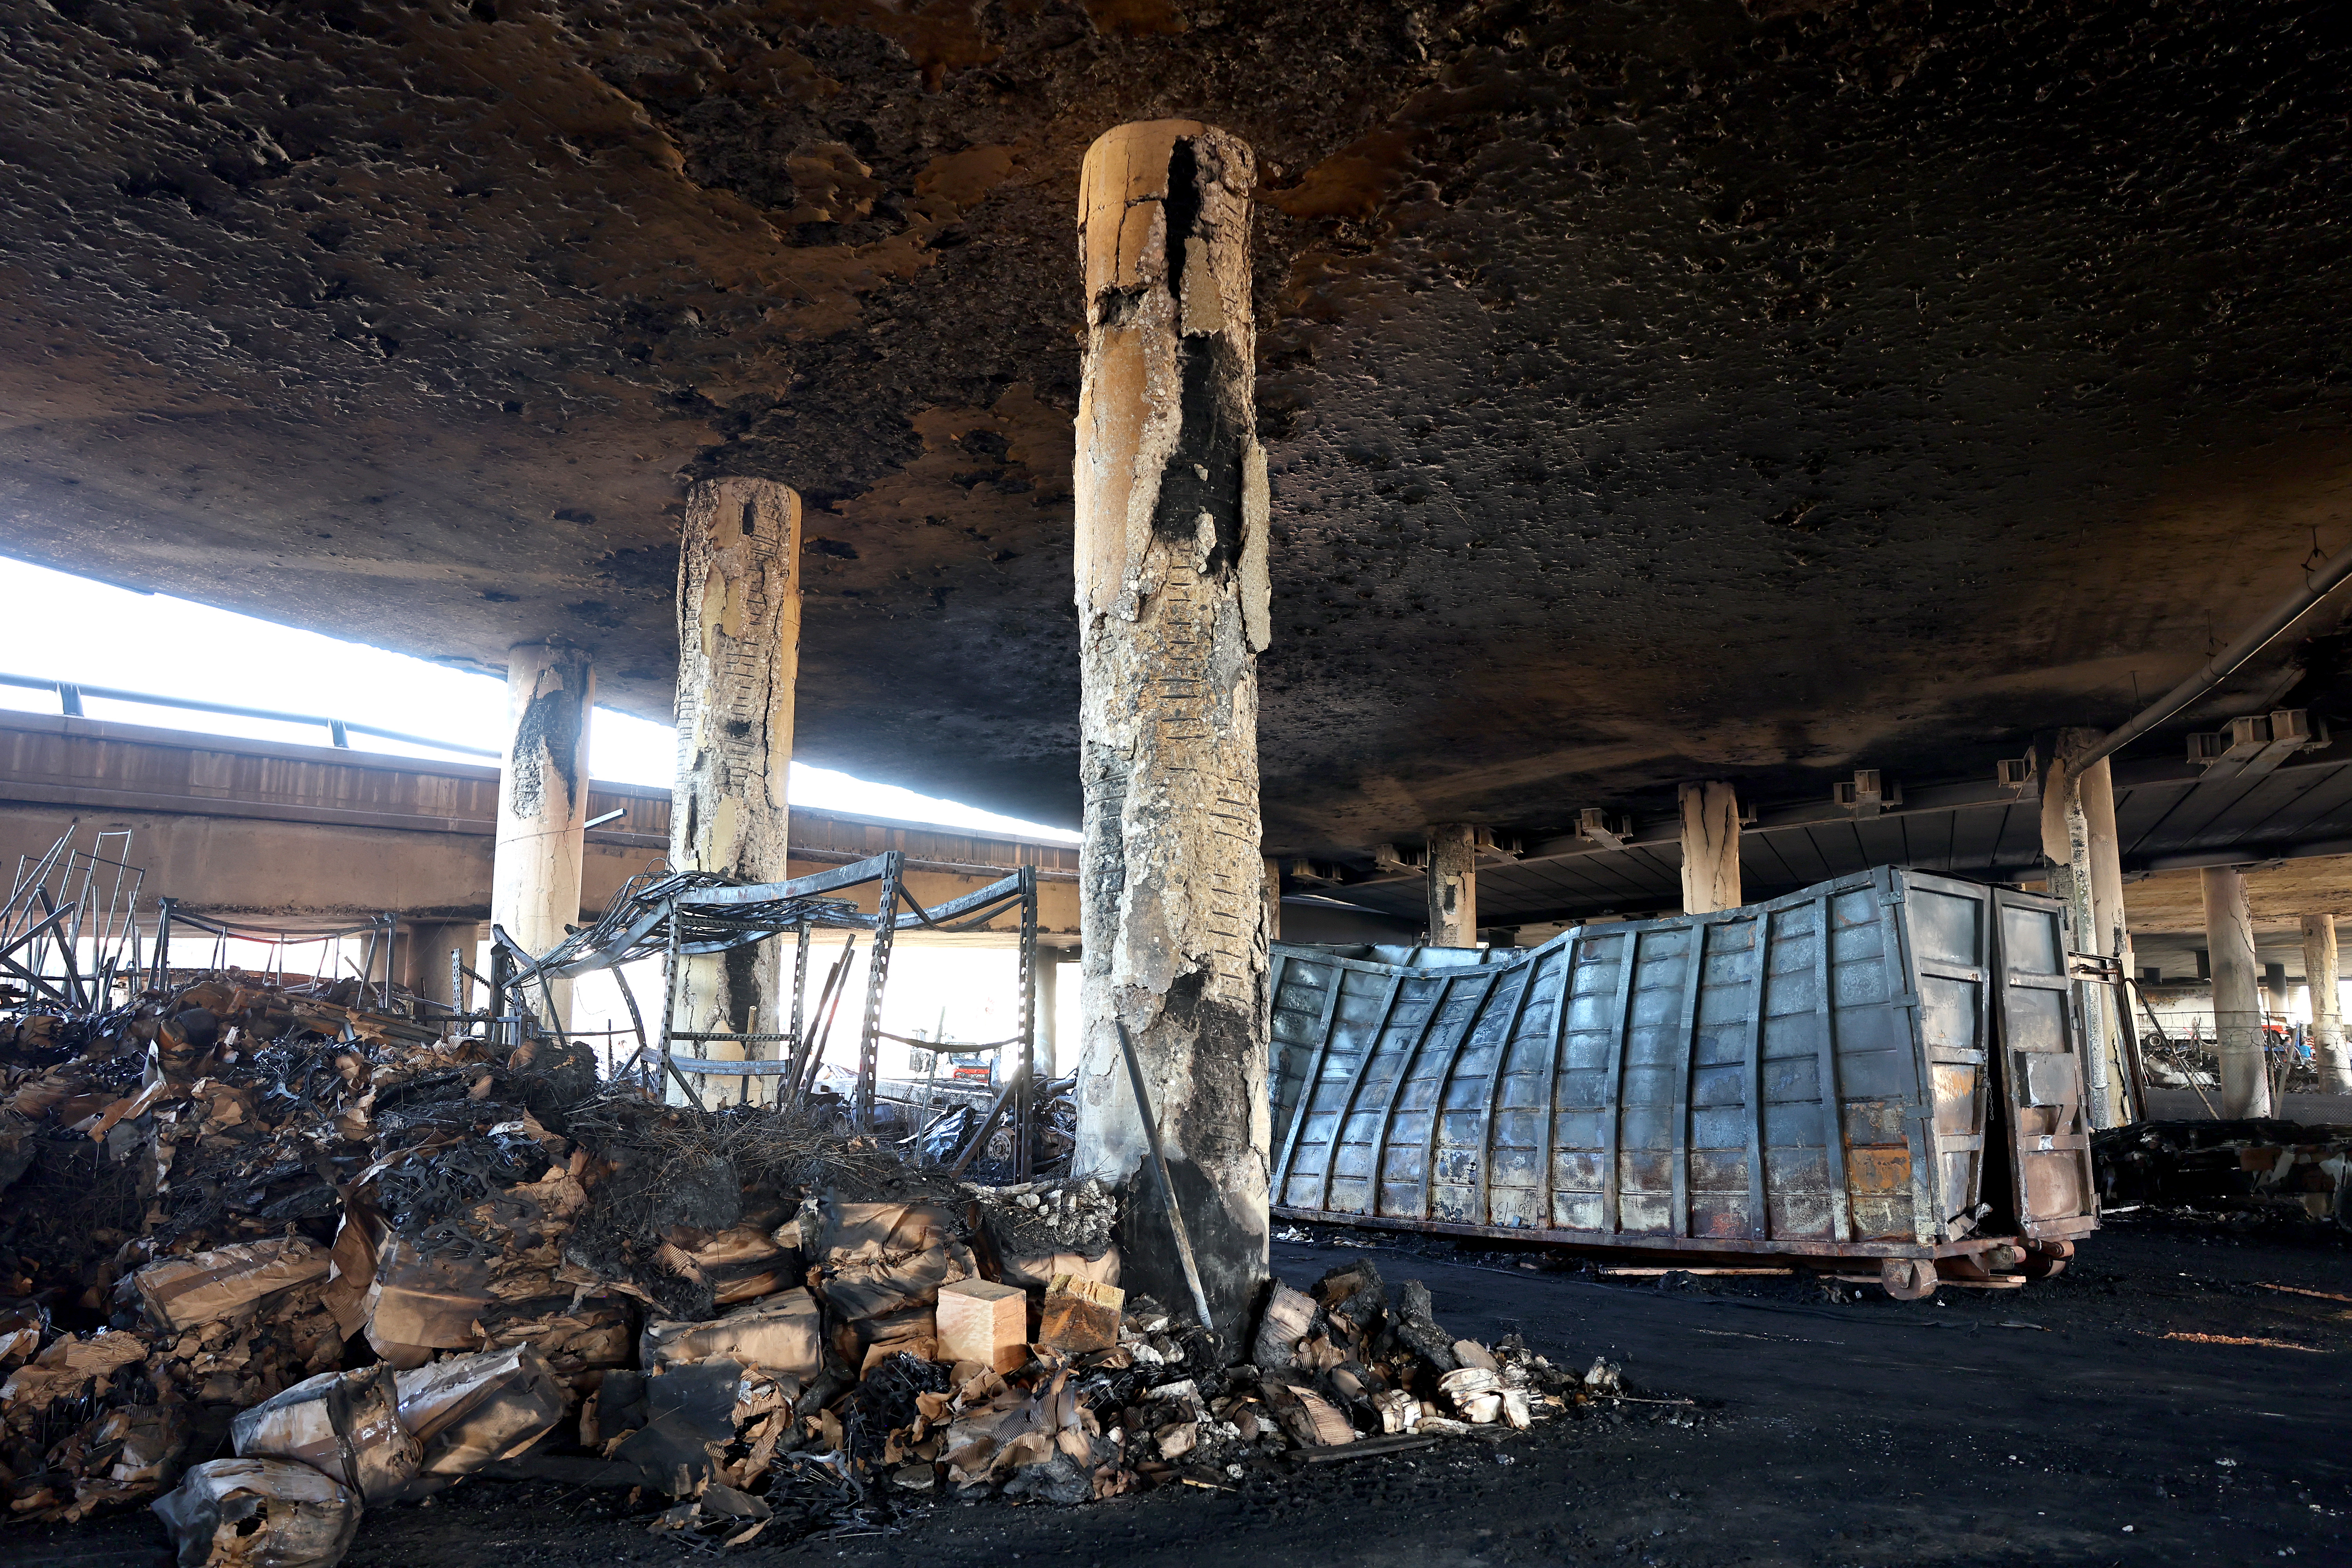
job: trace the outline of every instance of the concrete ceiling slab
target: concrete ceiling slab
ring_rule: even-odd
[[[799,751],[805,759],[1055,822],[1077,813],[1068,482],[1080,317],[1071,219],[1078,157],[1111,124],[1183,113],[1244,135],[1266,171],[1256,234],[1261,420],[1274,466],[1276,644],[1265,661],[1262,742],[1270,848],[1334,854],[1464,817],[1540,834],[1590,804],[1656,808],[1681,777],[1735,776],[1754,795],[1814,795],[1857,763],[1930,777],[1974,775],[2038,727],[2116,721],[2287,588],[2310,545],[2352,535],[2345,125],[2352,47],[2319,0],[2208,6],[1738,4],[1316,5],[734,3],[59,1],[11,12],[0,63],[0,549],[46,563],[486,669],[515,641],[562,635],[594,647],[613,701],[666,716],[675,645],[670,595],[683,485],[706,474],[764,473],[811,498]],[[2323,641],[2272,683],[2335,704],[2339,645]]]

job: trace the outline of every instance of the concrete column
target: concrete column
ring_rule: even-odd
[[[2352,1094],[2352,1049],[2346,1041],[2340,1002],[2340,965],[2334,914],[2304,915],[2301,924],[2312,1017],[2311,1037],[2322,1093]]]
[[[1740,866],[1738,856],[1739,819],[1735,787],[1727,782],[1682,784],[1678,791],[1681,822],[1683,905],[1685,913],[1700,913],[1738,907],[1742,901]]]
[[[1088,149],[1081,177],[1079,229],[1088,331],[1076,434],[1076,584],[1080,623],[1082,777],[1085,805],[1082,899],[1084,1025],[1076,1169],[1120,1186],[1123,1282],[1190,1316],[1192,1295],[1149,1173],[1149,1150],[1114,1022],[1131,1031],[1215,1327],[1231,1351],[1268,1269],[1267,959],[1256,751],[1256,655],[1269,641],[1265,465],[1255,436],[1249,229],[1255,158],[1234,136],[1189,121],[1160,121],[1116,128]]]
[[[787,783],[792,751],[801,605],[799,563],[802,503],[795,490],[768,479],[720,479],[691,487],[681,540],[678,593],[679,669],[676,707],[677,743],[669,858],[672,868],[720,873],[751,883],[788,879]],[[674,1029],[688,1032],[779,1033],[785,1027],[791,957],[787,942],[777,940],[727,953],[686,958]],[[779,1079],[707,1079],[704,1098],[763,1101],[773,1097]],[[743,1060],[746,1047],[731,1042],[701,1042],[679,1054]],[[775,1060],[781,1042],[753,1042],[749,1058]]]
[[[2242,873],[2237,868],[2205,868],[2201,873],[2210,969],[2215,1029],[2221,1068],[2222,1116],[2229,1118],[2268,1116],[2272,1110],[2267,1067],[2263,1053],[2254,942]]]
[[[1057,1026],[1060,951],[1041,945],[1038,952],[1036,1005],[1037,1009],[1034,1058],[1036,1079],[1041,1082],[1058,1077],[1060,1067]]]
[[[594,689],[593,662],[585,650],[551,644],[522,644],[510,649],[509,673],[509,731],[501,770],[495,842],[491,903],[493,922],[535,957],[558,944],[581,915],[581,881],[588,799],[587,746]],[[551,986],[559,1017],[549,1022],[559,1029],[568,1026],[571,984],[561,980]],[[522,1003],[537,1011],[544,1005],[535,994]]]
[[[417,921],[408,926],[400,938],[399,983],[414,994],[442,1006],[461,1005],[452,988],[452,956],[459,958],[468,969],[479,970],[476,961],[480,928],[477,922]]]
[[[1477,944],[1475,828],[1465,825],[1446,825],[1429,827],[1426,879],[1428,901],[1428,945],[1474,949]]]
[[[1263,871],[1262,895],[1264,900],[1266,940],[1270,942],[1281,941],[1281,907],[1282,887],[1279,861],[1273,858],[1265,858],[1262,862]]]

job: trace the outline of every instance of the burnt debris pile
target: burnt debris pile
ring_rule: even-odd
[[[2097,1131],[2093,1139],[2103,1205],[2116,1211],[2136,1205],[2188,1216],[2228,1215],[2241,1219],[2276,1218],[2295,1222],[2327,1221],[2352,1229],[2352,1126],[2300,1123],[2261,1118],[2148,1121]]]
[[[734,1543],[879,1529],[921,1497],[988,1493],[1069,1504],[1189,1479],[1221,1484],[1281,1456],[1497,1436],[1617,1393],[1612,1368],[1569,1373],[1512,1342],[1493,1349],[1446,1334],[1419,1284],[1390,1285],[1364,1260],[1331,1271],[1307,1294],[1273,1285],[1248,1346],[1221,1346],[1182,1315],[1120,1290],[1114,1195],[1089,1180],[972,1186],[818,1113],[671,1106],[600,1079],[585,1049],[550,1039],[505,1047],[363,1006],[357,984],[290,987],[230,972],[99,1017],[31,1016],[0,1030],[0,1482],[15,1519],[73,1520],[107,1506],[152,1500],[192,1564],[251,1555],[257,1531],[286,1565],[331,1563],[370,1508],[421,1497],[468,1475],[642,1489],[656,1527]]]

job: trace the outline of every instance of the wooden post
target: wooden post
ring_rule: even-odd
[[[1079,229],[1087,322],[1076,454],[1076,586],[1080,625],[1082,779],[1085,801],[1082,898],[1084,1025],[1076,1171],[1118,1185],[1124,1283],[1175,1307],[1191,1299],[1172,1225],[1144,1171],[1150,1146],[1126,1071],[1116,1025],[1127,1023],[1161,1131],[1177,1201],[1217,1329],[1233,1346],[1268,1269],[1267,961],[1256,752],[1256,655],[1269,641],[1265,458],[1255,437],[1249,230],[1255,158],[1238,139],[1194,121],[1165,121],[1120,126],[1088,150],[1081,176]]]
[[[2263,1034],[2254,942],[2242,873],[2235,867],[2214,867],[2201,872],[2210,971],[2216,1040],[2221,1067],[2221,1112],[2225,1119],[2270,1116],[2272,1106]]]
[[[1447,825],[1429,827],[1426,874],[1429,915],[1427,942],[1433,947],[1475,948],[1477,944],[1476,883],[1476,828],[1466,825]]]
[[[588,799],[587,743],[594,691],[593,661],[585,650],[548,643],[519,645],[510,650],[509,672],[509,730],[501,766],[492,881],[492,921],[535,957],[559,944],[580,917],[582,873]],[[547,1023],[557,1031],[568,1026],[571,983],[558,980],[550,987],[558,1016]]]
[[[1739,854],[1739,815],[1734,785],[1726,782],[1685,783],[1678,789],[1681,823],[1683,905],[1685,913],[1700,913],[1738,907],[1742,901]]]
[[[2334,913],[2302,916],[2304,949],[2312,1016],[2311,1039],[2322,1093],[2352,1094],[2352,1049],[2347,1049],[2341,1012],[2339,956]]]
[[[681,543],[678,588],[679,671],[676,708],[677,742],[669,858],[673,868],[719,872],[753,883],[789,878],[787,781],[793,745],[794,686],[799,646],[801,500],[787,485],[762,479],[724,479],[697,483],[689,491]],[[685,956],[673,1029],[691,1033],[781,1033],[788,1006],[782,941],[775,940],[720,955]],[[782,1041],[699,1042],[684,1054],[723,1059],[778,1059]],[[705,1089],[724,1098],[764,1100],[777,1093],[782,1079],[710,1079]]]

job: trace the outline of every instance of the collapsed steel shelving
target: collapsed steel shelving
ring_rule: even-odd
[[[489,984],[495,1014],[505,1027],[530,1027],[528,1002],[536,985],[549,1019],[555,1012],[549,983],[657,956],[663,963],[663,1003],[656,1028],[649,1034],[627,984],[619,986],[637,1038],[637,1050],[619,1071],[645,1065],[655,1083],[667,1078],[698,1108],[705,1102],[693,1079],[734,1079],[746,1100],[752,1079],[781,1079],[773,1102],[797,1108],[809,1102],[843,994],[856,932],[871,933],[855,1087],[845,1110],[856,1126],[874,1126],[879,1043],[886,1038],[923,1048],[985,1052],[1017,1047],[1014,1066],[972,1142],[978,1148],[1009,1109],[1014,1127],[1016,1179],[1028,1179],[1034,1161],[1032,1123],[1038,955],[1038,901],[1035,867],[1022,867],[1001,879],[929,909],[906,889],[904,851],[894,850],[825,871],[775,883],[742,884],[712,873],[654,870],[631,879],[597,921],[543,954],[532,956],[494,925]],[[879,1020],[895,936],[900,931],[964,931],[979,929],[1018,903],[1021,1029],[1009,1039],[974,1044],[913,1040],[884,1032]],[[751,947],[789,935],[796,939],[789,1018],[780,1031],[688,1031],[676,1026],[686,960]],[[812,1007],[808,996],[812,939],[821,930],[852,933]],[[676,1055],[677,1044],[739,1046],[744,1059]],[[877,885],[875,912],[836,895]],[[759,1047],[776,1047],[770,1058],[752,1057]]]

